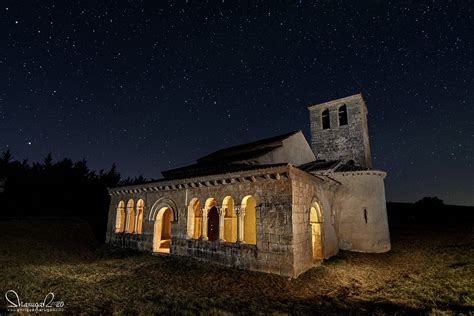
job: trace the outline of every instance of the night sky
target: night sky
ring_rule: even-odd
[[[55,159],[69,157],[75,160],[86,158],[93,169],[108,169],[115,162],[123,176],[160,177],[160,171],[191,163],[197,158],[220,148],[302,129],[309,141],[309,117],[306,106],[362,92],[369,108],[369,132],[375,168],[387,171],[386,188],[388,201],[415,201],[425,196],[438,196],[448,203],[474,205],[474,5],[472,1],[346,1],[285,1],[253,2],[216,1],[204,4],[199,1],[122,1],[98,3],[94,1],[1,1],[0,19],[0,151],[10,149],[16,159],[42,160],[50,151]]]

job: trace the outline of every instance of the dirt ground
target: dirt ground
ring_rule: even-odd
[[[344,252],[295,279],[227,268],[186,258],[159,256],[97,244],[86,224],[78,222],[0,222],[0,289],[1,298],[0,312],[6,309],[5,292],[13,288],[25,302],[42,301],[47,293],[53,292],[56,300],[64,301],[64,313],[139,314],[148,315],[157,313],[212,314],[240,313],[245,314],[263,313],[304,314],[343,314],[350,313],[403,314],[434,312],[474,313],[474,251],[472,230],[458,231],[444,231],[391,229],[392,251],[384,254],[367,254]]]

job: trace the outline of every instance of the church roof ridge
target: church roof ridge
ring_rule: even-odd
[[[302,131],[300,130],[296,130],[291,132],[286,133],[267,138],[261,139],[254,141],[220,149],[197,159],[197,163],[203,163],[219,161],[224,160],[227,158],[232,157],[232,160],[237,160],[241,158],[236,155],[248,155],[254,152],[265,151],[265,149],[273,149],[282,146],[282,141]]]

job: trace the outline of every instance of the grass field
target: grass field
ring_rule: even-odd
[[[226,268],[186,258],[159,257],[144,253],[97,244],[94,240],[88,226],[83,223],[40,222],[34,223],[0,222],[0,275],[1,307],[5,311],[6,302],[3,294],[10,289],[15,290],[24,301],[41,301],[49,291],[56,295],[55,299],[64,301],[64,312],[69,313],[122,313],[147,315],[167,312],[215,314],[229,313],[333,313],[364,312],[385,314],[423,312],[474,312],[474,293],[473,284],[474,250],[471,231],[436,232],[427,230],[391,229],[393,251],[385,254],[366,254],[343,252],[296,279]]]

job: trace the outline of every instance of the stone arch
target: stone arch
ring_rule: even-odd
[[[208,217],[207,234],[208,240],[213,241],[218,240],[220,236],[220,216],[219,212],[216,207],[215,205],[208,210]]]
[[[324,221],[323,213],[319,202],[316,201],[311,204],[309,221],[311,228],[311,233],[312,255],[313,259],[321,260],[324,258],[323,254],[323,250],[324,230],[322,224]]]
[[[165,197],[158,199],[153,205],[149,214],[148,220],[151,221],[155,220],[157,212],[163,208],[163,207],[167,207],[171,209],[173,217],[172,221],[176,222],[177,220],[178,222],[178,208],[175,202],[171,199]]]
[[[143,218],[144,206],[145,204],[143,199],[139,199],[137,202],[136,211],[135,229],[135,233],[140,234],[142,234]]]
[[[256,200],[252,195],[248,195],[243,198],[241,206],[241,210],[243,217],[243,242],[250,244],[256,244]]]
[[[223,239],[228,242],[233,242],[234,244],[237,240],[237,218],[235,208],[235,204],[234,199],[230,196],[226,196],[223,201],[222,206],[223,211],[221,216],[224,216],[222,223],[224,224],[219,228],[223,230]]]
[[[211,208],[216,206],[217,205],[217,201],[214,198],[210,197],[212,198],[208,198],[205,203],[205,209],[208,210]]]
[[[171,223],[173,215],[171,208],[165,206],[160,209],[156,214],[154,226],[153,241],[153,252],[166,253],[170,254],[171,238]]]
[[[127,203],[126,212],[126,223],[125,232],[128,233],[133,233],[134,231],[135,226],[134,221],[134,204],[135,204],[133,199],[129,199]]]
[[[190,202],[188,206],[187,215],[187,239],[198,239],[201,235],[202,216],[200,208],[200,203],[198,198],[193,198]]]
[[[124,232],[125,226],[125,205],[124,201],[120,200],[117,206],[116,213],[115,231],[116,233],[120,233]]]

